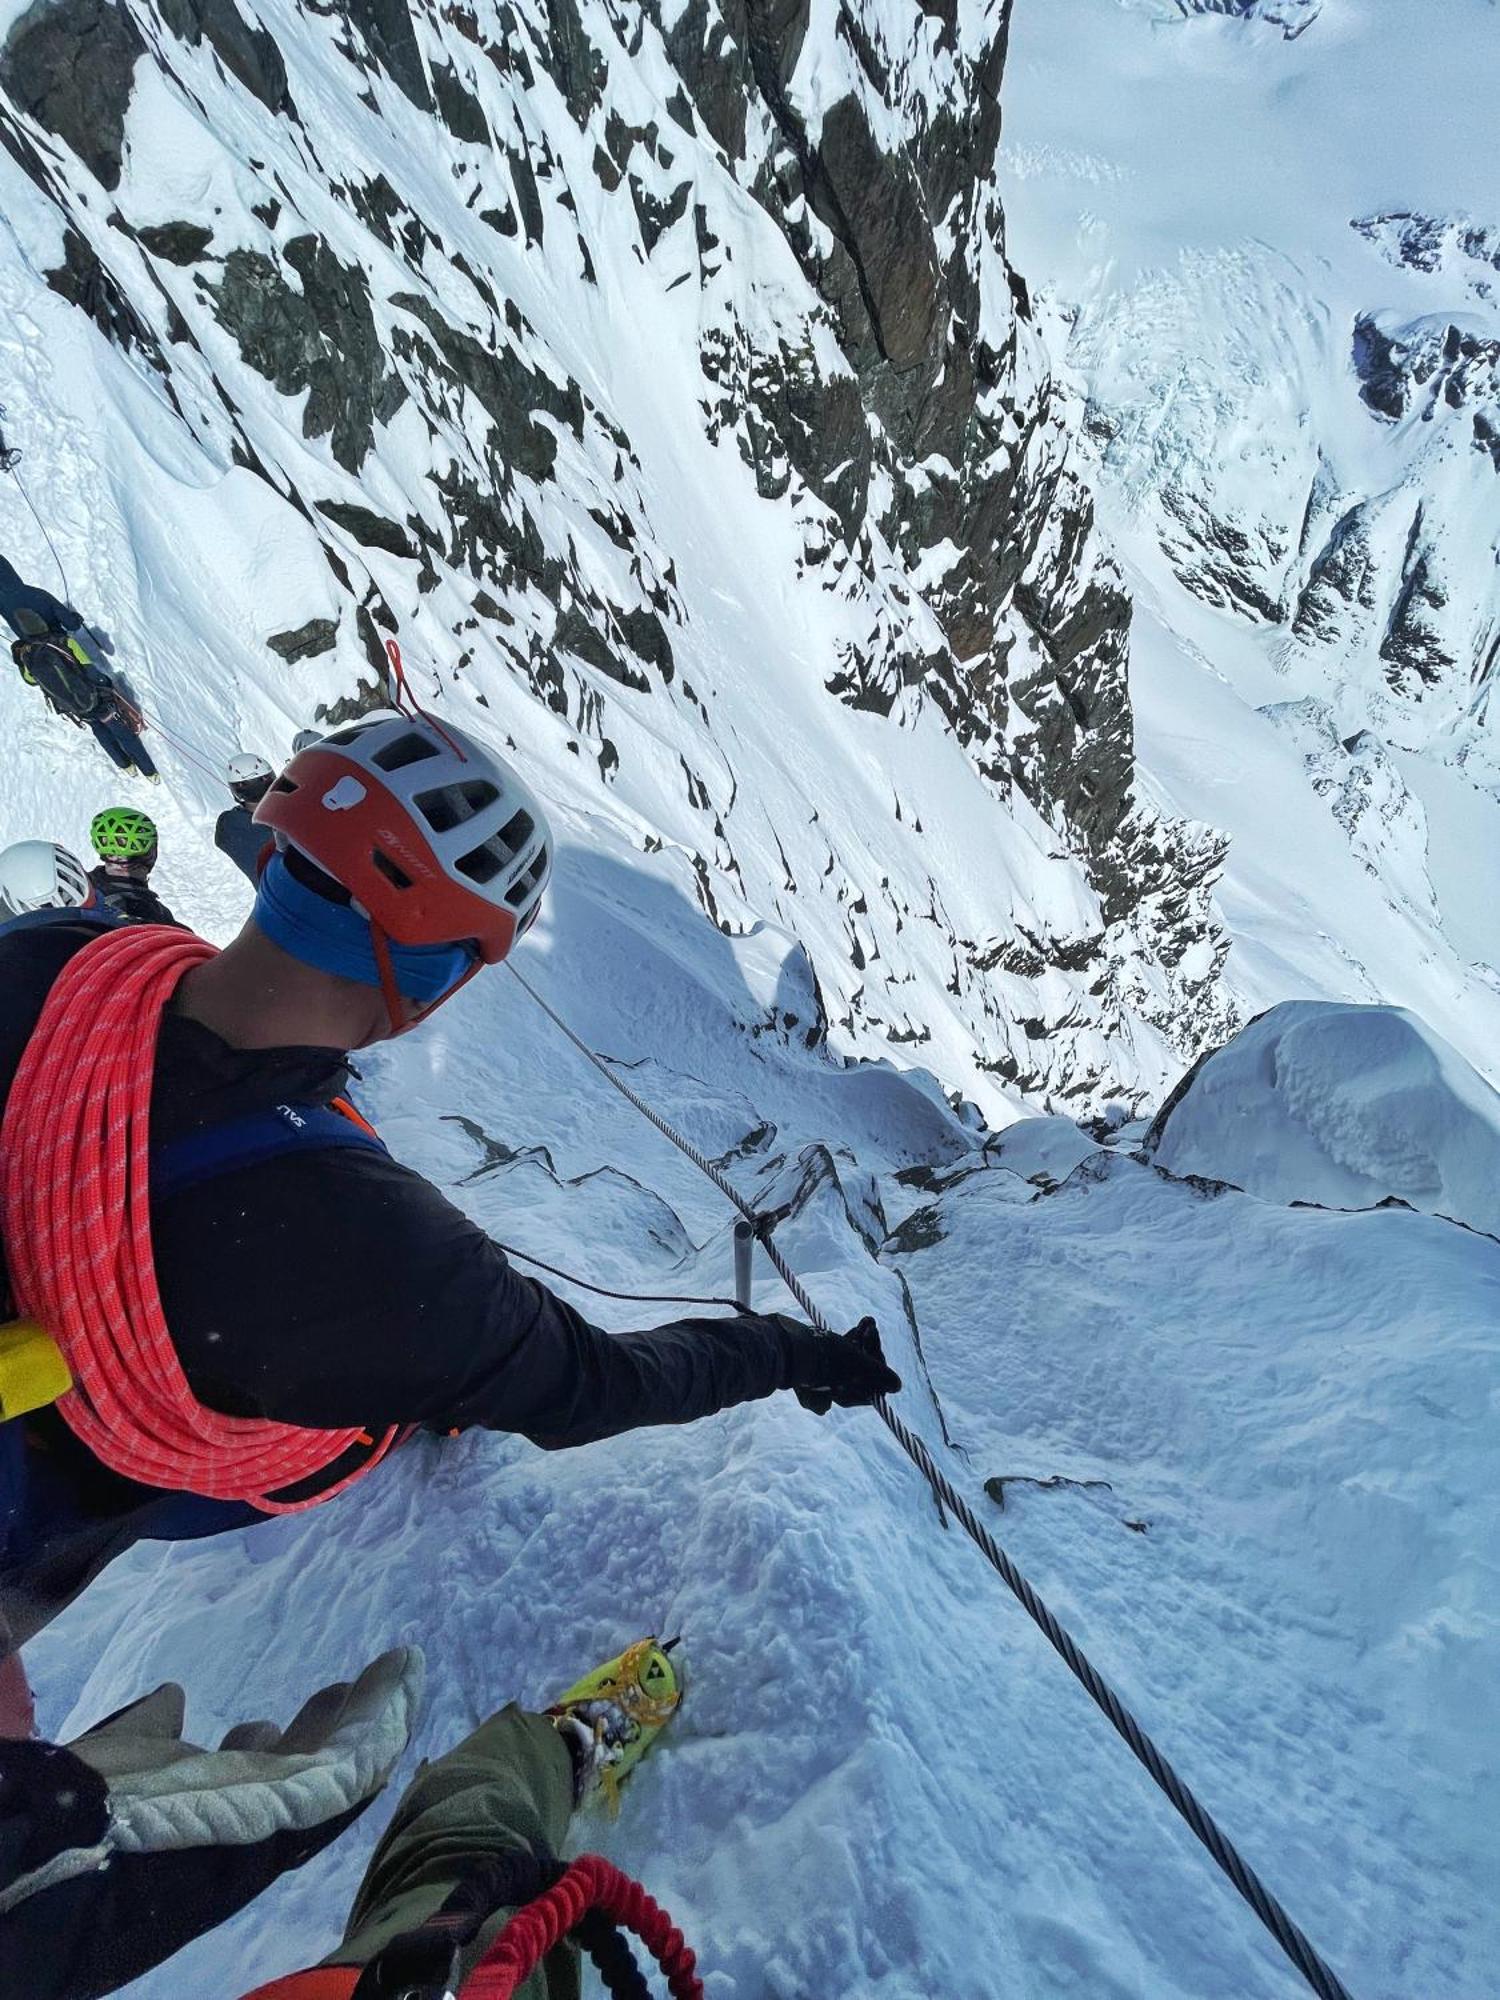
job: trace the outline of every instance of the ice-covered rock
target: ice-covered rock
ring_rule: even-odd
[[[1500,1097],[1457,1052],[1412,1014],[1392,1007],[1290,1001],[1269,1011],[1196,1067],[1160,1116],[1146,1143],[1156,1163],[1176,1175],[1225,1181],[1267,1201],[1365,1209],[1392,1199],[1500,1237]]]
[[[1310,27],[1322,10],[1324,0],[1122,0],[1123,5],[1163,21],[1181,21],[1196,16],[1227,16],[1240,21],[1265,23],[1282,29],[1287,39],[1294,39]]]
[[[1500,226],[1488,225],[1468,215],[1431,217],[1410,211],[1386,211],[1355,219],[1350,227],[1375,246],[1391,265],[1426,275],[1455,274],[1478,298],[1493,301],[1500,278]]]

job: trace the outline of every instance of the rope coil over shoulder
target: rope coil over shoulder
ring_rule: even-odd
[[[268,1514],[299,1513],[343,1490],[376,1464],[400,1434],[392,1428],[353,1470],[310,1498],[290,1501],[268,1497],[325,1470],[367,1437],[358,1429],[320,1430],[221,1415],[202,1406],[190,1388],[167,1327],[156,1277],[150,1232],[150,1104],[160,1019],[184,973],[215,956],[214,947],[185,932],[138,925],[108,932],[78,951],[55,982],[18,1068],[0,1134],[0,1216],[17,1310],[47,1328],[67,1359],[76,1386],[55,1406],[82,1443],[111,1470],[148,1485],[248,1503]]]

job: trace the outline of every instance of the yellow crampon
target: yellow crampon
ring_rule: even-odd
[[[618,1811],[620,1787],[678,1707],[682,1689],[667,1650],[653,1636],[638,1641],[579,1680],[546,1711],[553,1719],[569,1718],[592,1730],[597,1754],[597,1782],[613,1813]]]

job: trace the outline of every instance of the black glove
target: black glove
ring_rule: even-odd
[[[885,1362],[876,1321],[867,1316],[844,1336],[821,1333],[785,1315],[775,1315],[788,1339],[790,1362],[788,1386],[794,1390],[801,1405],[816,1415],[825,1415],[833,1405],[857,1408],[900,1391],[902,1381]]]

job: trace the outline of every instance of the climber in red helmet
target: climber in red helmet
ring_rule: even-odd
[[[753,1311],[610,1335],[512,1266],[499,1248],[440,1192],[336,1108],[348,1083],[347,1052],[412,1028],[485,966],[500,962],[536,917],[554,858],[545,812],[514,767],[456,728],[420,715],[387,714],[340,729],[298,754],[260,800],[255,821],[276,842],[243,931],[219,954],[186,933],[141,929],[104,933],[73,913],[0,940],[0,1098],[5,1099],[0,1219],[15,1308],[57,1341],[75,1384],[57,1403],[0,1426],[0,1500],[20,1429],[46,1446],[48,1481],[72,1494],[65,1548],[46,1532],[55,1512],[11,1466],[20,1501],[0,1508],[0,1611],[23,1640],[120,1547],[142,1534],[190,1534],[311,1503],[359,1476],[405,1427],[504,1429],[558,1449],[648,1425],[678,1424],[787,1388],[818,1408],[869,1401],[898,1387],[871,1325],[850,1341]],[[131,1173],[111,1182],[108,1162],[123,1152]],[[134,1071],[121,1051],[147,1051]],[[73,1165],[57,1177],[58,1147]]]

